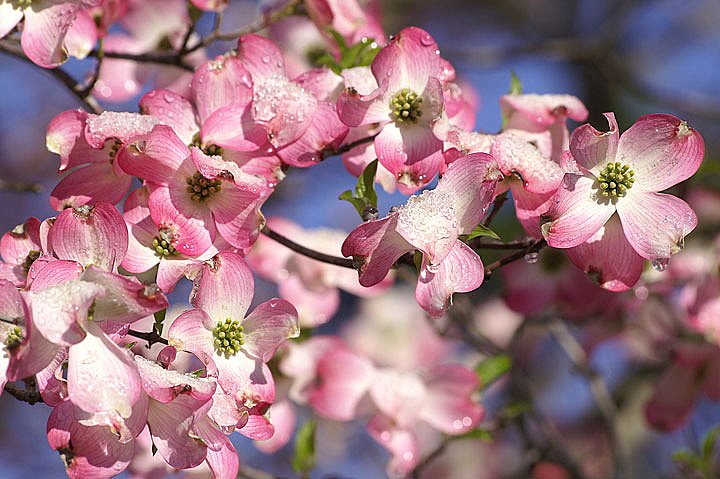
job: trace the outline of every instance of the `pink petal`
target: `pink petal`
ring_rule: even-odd
[[[386,469],[389,477],[406,477],[416,466],[420,458],[419,453],[418,440],[413,432],[395,426],[390,418],[381,415],[377,415],[372,418],[368,424],[368,432],[374,439],[385,447],[392,455]]]
[[[118,156],[118,161],[121,168],[130,175],[136,176],[157,185],[167,185],[171,178],[181,176],[191,176],[194,172],[190,171],[191,165],[185,161],[190,155],[190,151],[170,127],[163,125],[157,125],[149,135],[121,150]]]
[[[639,255],[649,260],[664,260],[681,251],[684,246],[684,237],[695,229],[697,225],[697,218],[694,212],[686,202],[672,195],[657,193],[634,192],[631,188],[626,196],[618,201],[617,209],[627,240]]]
[[[59,155],[61,160],[59,170],[62,171],[71,167],[90,162],[107,162],[107,155],[89,146],[84,137],[87,115],[85,111],[77,109],[64,111],[53,118],[48,126],[46,137],[46,145],[48,150]]]
[[[384,369],[377,372],[370,388],[370,395],[375,405],[383,414],[392,419],[397,427],[406,428],[412,428],[418,421],[419,414],[422,410],[427,398],[428,392],[422,380],[416,373],[390,369]]]
[[[194,75],[192,84],[193,96],[201,124],[220,108],[235,104],[242,108],[248,105],[253,95],[253,80],[245,66],[242,58],[234,55],[223,55],[198,67]]]
[[[321,154],[326,148],[333,149],[338,147],[347,134],[349,128],[339,120],[334,105],[321,101],[309,127],[299,139],[279,150],[278,154],[285,163],[298,167],[308,167],[317,163],[322,159]]]
[[[64,282],[79,278],[84,270],[82,265],[74,261],[52,259],[39,268],[34,271],[33,280],[30,286],[30,291],[37,291],[64,283]],[[42,260],[50,257],[44,256],[35,261],[42,262]],[[36,265],[33,262],[33,267]]]
[[[239,151],[255,151],[268,141],[268,135],[265,128],[255,123],[252,117],[250,105],[237,103],[218,108],[206,119],[202,126],[201,133],[202,140],[205,145],[211,144]]]
[[[297,421],[294,407],[289,400],[280,400],[272,405],[269,412],[272,418],[275,431],[273,436],[266,440],[256,442],[255,445],[258,449],[266,454],[273,454],[283,447],[289,442],[293,435]]]
[[[0,3],[0,38],[2,38],[8,34],[23,18],[23,11],[20,7],[8,2]]]
[[[275,298],[258,305],[242,323],[246,340],[242,348],[250,354],[266,362],[270,360],[279,346],[287,339],[299,336],[298,315],[293,305],[284,300]]]
[[[5,262],[16,264],[22,264],[26,259],[28,255],[31,251],[40,251],[41,248],[39,244],[40,239],[39,234],[40,223],[37,218],[31,217],[23,224],[18,225],[10,231],[2,235],[0,239],[0,254]]]
[[[63,371],[61,366],[67,357],[67,352],[64,347],[57,351],[55,356],[47,366],[36,374],[36,381],[44,402],[51,407],[55,407],[64,401],[67,397],[67,387],[66,382],[62,377]]]
[[[231,245],[237,248],[245,250],[251,246],[259,234],[263,218],[259,210],[260,203],[257,195],[252,188],[245,187],[241,188],[226,181],[222,191],[215,196],[209,203],[218,233]]]
[[[216,389],[216,383],[210,379],[197,377],[192,374],[183,374],[173,370],[166,369],[157,363],[146,359],[140,356],[135,356],[135,362],[142,379],[142,386],[144,390],[151,398],[162,403],[168,403],[174,399],[180,394],[188,394],[200,401],[210,400]]]
[[[473,429],[483,417],[484,412],[482,407],[471,399],[474,390],[480,386],[477,376],[474,372],[461,365],[455,364],[436,365],[422,375],[428,390],[425,403],[420,416],[435,428],[447,434],[456,435],[465,433]]]
[[[149,270],[159,263],[160,259],[151,247],[154,235],[137,225],[128,224],[129,232],[129,241],[128,250],[120,266],[129,272],[138,274]]]
[[[374,378],[375,370],[370,361],[345,349],[341,348],[328,351],[319,361],[317,367],[318,385],[310,394],[309,403],[319,414],[330,419],[339,420],[351,420],[355,418],[357,405],[368,390]]]
[[[481,285],[484,278],[484,267],[480,258],[475,252],[461,241],[456,239],[453,248],[444,260],[437,266],[437,272],[430,272],[428,265],[424,266],[418,279],[416,290],[416,297],[418,304],[432,316],[437,317],[442,316],[449,305],[453,293],[473,291]]]
[[[198,132],[198,126],[196,122],[193,108],[189,100],[178,94],[172,91],[164,89],[156,89],[147,93],[141,98],[139,103],[141,111],[147,115],[151,115],[160,120],[161,124],[170,126],[181,140],[187,145],[191,144],[193,140],[193,136]]]
[[[223,321],[227,318],[242,321],[252,300],[254,291],[254,282],[252,274],[242,257],[235,253],[227,251],[219,253],[211,260],[203,265],[202,273],[195,281],[195,294],[192,300],[192,305],[203,310],[215,321]]]
[[[86,205],[71,209],[66,209],[59,214],[49,234],[49,242],[54,253],[61,259],[74,260],[84,265],[94,265],[109,271],[114,271],[120,264],[127,250],[128,244],[128,235],[126,226],[123,218],[112,204],[100,202],[93,206]]]
[[[85,271],[80,279],[103,287],[105,294],[95,300],[94,309],[94,321],[115,321],[125,323],[131,323],[164,309],[169,305],[166,297],[153,286],[144,284],[135,278],[122,276],[90,266]]]
[[[199,256],[211,247],[215,238],[216,231],[211,213],[206,206],[192,201],[184,189],[180,191],[176,191],[163,187],[159,187],[150,193],[149,204],[153,220],[158,226],[168,228],[172,233],[175,247],[177,251],[190,257]]]
[[[425,31],[416,27],[408,27],[399,32],[377,55],[371,66],[373,73],[382,87],[393,93],[403,88],[409,88],[419,94],[424,90],[429,77],[439,77],[441,70],[440,59],[438,47],[433,38]]]
[[[619,135],[618,126],[613,113],[604,113],[609,125],[609,131],[605,132],[600,132],[589,124],[585,124],[574,130],[570,140],[570,150],[577,164],[588,170],[592,170],[596,175],[599,173],[600,167],[604,166],[607,162],[614,161],[619,143]]]
[[[398,179],[399,186],[405,186],[407,191],[415,191],[422,186],[430,182],[439,171],[444,159],[441,154],[442,142],[436,138],[431,129],[419,124],[399,127],[392,122],[383,128],[374,141],[375,149],[379,162]]]
[[[157,448],[158,452],[169,465],[176,468],[184,469],[196,466],[205,459],[207,448],[203,443],[190,435],[191,430],[195,417],[195,412],[205,401],[200,401],[187,394],[181,394],[170,403],[164,404],[151,399],[148,414],[148,424],[154,444]]]
[[[645,407],[645,415],[648,422],[651,426],[664,432],[670,432],[676,430],[687,422],[701,393],[700,388],[702,384],[698,381],[696,369],[684,367],[678,364],[673,364],[663,375],[657,383],[653,394]]]
[[[543,194],[530,193],[521,185],[517,182],[511,181],[512,196],[514,203],[517,218],[527,233],[537,239],[542,238],[541,228],[540,226],[541,216],[549,210],[555,193],[555,191]]]
[[[66,471],[69,477],[73,479],[104,479],[113,477],[127,468],[133,456],[134,446],[132,442],[124,443],[119,442],[116,435],[109,428],[100,426],[87,427],[78,423],[73,414],[73,406],[69,401],[65,401],[53,409],[48,419],[47,430],[48,440],[50,447],[58,451],[67,460]]]
[[[82,9],[77,12],[75,19],[67,32],[64,43],[69,55],[83,60],[90,52],[96,44],[98,35],[96,24],[90,14],[87,10]]]
[[[624,291],[633,287],[639,279],[642,272],[644,262],[627,241],[622,226],[618,217],[613,215],[609,221],[594,235],[587,241],[578,246],[567,250],[568,257],[579,268],[593,277],[600,286],[611,291]]]
[[[486,153],[474,153],[463,157],[453,162],[439,182],[436,191],[440,191],[451,195],[453,199],[453,209],[458,222],[458,229],[460,234],[467,234],[480,223],[486,212],[490,202],[494,198],[496,186],[502,175],[494,158]]]
[[[359,226],[349,234],[342,246],[342,254],[347,257],[352,256],[356,260],[361,262],[359,269],[359,276],[360,284],[367,287],[372,286],[383,280],[397,259],[407,252],[413,251],[415,248],[402,237],[396,230],[398,222],[398,214],[392,214],[386,218],[367,222]]]
[[[275,400],[275,386],[273,377],[267,365],[257,359],[251,358],[242,352],[234,356],[226,357],[217,353],[214,358],[218,371],[218,382],[224,391],[236,398],[241,403],[245,403],[248,408],[264,408]],[[251,425],[255,424],[252,410],[248,422]]]
[[[367,94],[362,95],[356,90],[352,89],[348,89],[340,95],[338,99],[337,108],[338,115],[341,121],[347,125],[353,127],[364,125],[369,125],[375,123],[387,123],[391,118],[391,111],[389,105],[389,101],[386,97],[383,90],[377,89]]]
[[[683,121],[671,115],[663,114],[644,115],[626,131],[621,137],[616,156],[617,161],[630,165],[635,172],[636,183],[632,186],[638,190],[651,192],[662,191],[690,177],[697,171],[704,156],[704,144],[702,136]]]
[[[64,345],[70,345],[77,344],[85,338],[86,333],[81,326],[86,323],[89,308],[97,296],[103,294],[103,287],[78,280],[71,280],[37,291],[30,291],[26,296],[29,302],[33,317],[33,322],[37,329],[45,338],[54,343]]]
[[[576,96],[560,94],[523,94],[521,95],[506,95],[500,98],[500,103],[503,114],[509,118],[507,128],[512,128],[535,132],[544,131],[561,118],[568,116],[576,121],[585,121],[588,115],[588,111],[582,102]]]
[[[238,58],[250,73],[255,82],[262,81],[274,76],[286,77],[284,63],[282,54],[275,44],[270,40],[257,34],[248,34],[240,37],[238,41]]]
[[[205,312],[199,309],[191,309],[183,313],[175,319],[168,331],[168,341],[170,345],[182,350],[190,352],[196,355],[200,361],[208,367],[208,372],[213,374],[217,371],[213,360],[214,352],[212,330],[214,326],[213,321]]]
[[[53,209],[60,211],[64,209],[77,207],[90,203],[105,202],[115,204],[124,198],[130,188],[132,177],[125,174],[117,175],[114,166],[109,163],[95,163],[72,171],[59,182],[51,193],[50,204]]]
[[[74,19],[80,5],[74,2],[63,2],[55,0],[46,0],[23,10],[25,16],[21,42],[23,50],[28,57],[36,64],[45,68],[54,68],[67,61],[67,53],[63,45],[64,38]]]
[[[547,213],[550,221],[545,223],[541,227],[543,235],[550,246],[560,248],[567,248],[576,246],[586,241],[602,227],[615,211],[615,206],[605,198],[597,199],[598,191],[595,178],[566,173]],[[619,201],[623,202],[624,198]]]
[[[296,274],[292,274],[287,278],[278,282],[278,291],[280,296],[290,302],[297,310],[300,324],[304,327],[314,327],[327,322],[337,311],[340,305],[340,294],[338,288],[328,287],[314,287],[305,283],[303,279]],[[344,272],[348,273],[348,284],[358,285],[357,274],[350,270],[343,268],[341,274]],[[361,292],[367,289],[359,285],[356,289]]]
[[[83,340],[70,348],[68,356],[68,390],[70,401],[85,412],[92,413],[116,412],[121,418],[130,418],[133,405],[138,399],[141,393],[141,380],[134,362],[127,350],[116,345],[95,325],[88,323],[87,334]]]
[[[220,431],[208,421],[199,421],[202,426],[202,430],[198,424],[195,425],[195,432],[206,442],[214,442],[222,444],[221,448],[216,450],[212,447],[208,447],[206,456],[206,460],[212,472],[212,477],[218,479],[236,479],[239,471],[239,459],[237,451],[227,436]]]

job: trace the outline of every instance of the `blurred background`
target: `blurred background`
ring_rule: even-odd
[[[498,99],[509,90],[511,71],[519,77],[525,93],[567,93],[579,96],[590,112],[589,122],[602,131],[607,127],[602,112],[615,111],[622,132],[642,114],[663,112],[678,115],[703,134],[706,144],[706,161],[694,181],[720,191],[718,154],[720,147],[720,4],[717,0],[387,0],[382,3],[383,21],[388,35],[413,24],[424,28],[436,39],[443,55],[456,67],[459,79],[479,95],[476,129],[496,133],[502,125]],[[50,73],[0,52],[0,231],[7,231],[31,216],[42,218],[56,214],[48,205],[49,194],[57,180],[58,158],[45,150],[45,128],[57,113],[81,105]],[[356,183],[338,161],[327,161],[308,170],[292,171],[264,213],[284,215],[307,227],[331,226],[350,230],[358,222],[350,205],[336,200],[339,193]],[[46,478],[63,477],[64,469],[57,455],[47,447],[44,434],[48,410],[44,405],[27,406],[5,395],[0,398],[0,478],[29,477]],[[672,451],[699,443],[699,437],[720,419],[717,404],[702,402],[689,426],[673,434],[661,435],[644,431],[633,444],[636,477],[673,477]],[[542,405],[560,421],[572,422],[583,414],[590,399],[586,386],[573,378],[571,369],[566,363],[557,374],[565,377],[546,383],[552,392],[542,399]],[[334,473],[346,477],[382,477],[386,455],[381,447],[366,440],[356,446],[364,451],[339,468],[319,469],[317,477]],[[592,362],[610,382],[623,376],[623,351],[609,342],[596,351]],[[245,440],[235,435],[243,462],[292,476],[282,457],[271,464]],[[234,28],[250,22],[258,9],[255,3],[232,0],[224,23]],[[81,79],[92,62],[72,60],[62,68]],[[543,351],[549,369],[562,364],[558,348],[548,344]],[[102,104],[106,109],[137,111],[137,99],[119,104]],[[381,212],[403,202],[402,197],[381,195]],[[38,183],[43,189],[38,193],[11,191],[17,184]],[[274,294],[268,285],[259,285],[258,302]],[[232,45],[219,43],[210,51],[220,54]],[[199,32],[210,30],[210,17],[200,23]],[[175,295],[181,302],[188,290],[181,290]]]

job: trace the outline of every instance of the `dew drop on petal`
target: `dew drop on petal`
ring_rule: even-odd
[[[425,34],[421,36],[420,41],[422,45],[427,46],[432,46],[434,43],[433,39],[429,34]]]
[[[531,253],[527,253],[524,257],[524,261],[529,264],[534,264],[538,262],[538,260],[539,256],[537,252],[529,252]]]
[[[669,262],[669,258],[656,258],[658,259],[652,260],[651,264],[653,268],[655,271],[662,272],[666,270],[668,266]]]

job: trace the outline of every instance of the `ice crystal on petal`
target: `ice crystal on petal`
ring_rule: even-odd
[[[283,115],[284,122],[301,122],[305,121],[307,113],[313,105],[312,97],[300,86],[279,75],[274,75],[261,84],[256,86],[253,98],[253,114],[256,121],[263,122],[270,122],[279,115]]]
[[[117,138],[124,142],[137,135],[149,132],[158,121],[155,117],[147,115],[141,115],[136,113],[118,112],[114,112],[108,111],[96,116],[91,114],[87,119],[86,134],[88,142],[93,146],[97,148],[102,147],[106,139],[111,138]]]
[[[398,224],[398,229],[411,234],[413,238],[427,243],[457,237],[457,220],[453,206],[453,198],[447,193],[434,190],[425,190],[418,196],[412,196],[399,211]],[[416,242],[406,236],[407,240],[414,244]]]

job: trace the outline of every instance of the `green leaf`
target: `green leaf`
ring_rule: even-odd
[[[701,457],[705,463],[709,463],[713,458],[717,442],[718,437],[720,434],[720,427],[715,427],[708,432],[703,440]]]
[[[689,450],[683,449],[684,450],[679,450],[673,453],[672,457],[672,461],[683,464],[688,467],[697,471],[701,471],[703,467],[701,458],[696,455]]]
[[[155,321],[153,327],[154,331],[159,335],[162,335],[164,322],[166,315],[166,309],[162,310],[154,313],[154,317]]]
[[[378,163],[377,158],[367,166],[358,179],[354,194],[350,189],[339,195],[339,199],[350,202],[356,209],[362,218],[367,207],[377,208],[377,195],[374,188],[374,181]]]
[[[479,223],[465,239],[467,241],[480,237],[490,237],[494,239],[501,240],[501,237],[491,229]]]
[[[475,371],[481,383],[481,388],[485,388],[501,376],[509,371],[512,366],[512,360],[510,356],[506,354],[500,354],[488,358],[484,360],[475,367]]]
[[[518,401],[508,405],[500,414],[505,420],[510,420],[532,409],[531,404],[527,401]]]
[[[495,439],[491,431],[484,429],[475,429],[457,437],[459,439],[479,439],[486,442],[491,442]]]
[[[315,438],[316,424],[314,420],[308,420],[298,432],[295,439],[295,453],[292,462],[292,467],[295,472],[300,473],[307,473],[315,467],[316,460],[315,455]]]
[[[523,87],[521,82],[518,77],[513,70],[511,73],[511,78],[509,94],[514,95],[518,95],[522,94]]]

